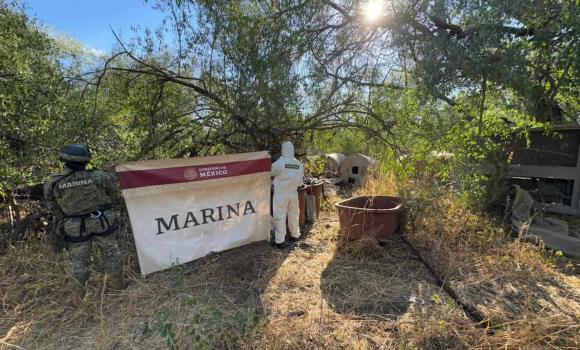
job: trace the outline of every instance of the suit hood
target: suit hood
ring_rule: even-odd
[[[284,142],[282,145],[282,157],[287,158],[294,158],[294,147],[292,143],[290,142]]]

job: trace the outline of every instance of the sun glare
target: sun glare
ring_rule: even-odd
[[[384,5],[383,1],[377,0],[370,0],[364,4],[363,7],[363,14],[366,21],[370,22],[374,22],[378,20],[379,18],[383,16],[384,6]]]

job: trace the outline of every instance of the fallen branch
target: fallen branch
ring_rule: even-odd
[[[423,256],[419,250],[415,248],[409,240],[401,233],[401,237],[403,241],[427,268],[431,274],[435,279],[437,284],[455,300],[463,309],[469,318],[471,318],[480,328],[484,328],[488,334],[492,334],[496,331],[491,328],[491,324],[488,318],[474,306],[469,303],[459,296],[455,290],[450,285],[445,283],[445,279],[441,278],[433,267]]]

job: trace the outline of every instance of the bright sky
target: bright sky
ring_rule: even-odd
[[[154,29],[158,27],[162,20],[162,15],[151,8],[151,3],[145,4],[143,0],[24,0],[27,6],[27,12],[30,16],[35,17],[44,25],[57,32],[66,34],[76,39],[88,47],[105,52],[109,52],[115,41],[110,29],[111,26],[125,40],[135,36],[131,30],[132,26],[138,26],[141,30],[147,27]]]

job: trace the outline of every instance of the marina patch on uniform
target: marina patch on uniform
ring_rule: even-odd
[[[88,185],[93,183],[93,180],[91,179],[82,179],[84,180],[73,181],[59,184],[58,187],[59,189],[63,189],[75,187],[79,186]]]
[[[290,169],[294,169],[298,170],[300,168],[299,165],[291,164],[285,164],[285,168]]]

